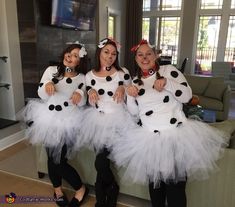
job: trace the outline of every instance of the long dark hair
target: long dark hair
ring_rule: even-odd
[[[101,66],[100,61],[100,54],[103,47],[105,47],[106,45],[110,45],[109,44],[114,46],[116,50],[117,54],[116,59],[112,66],[113,66],[117,69],[115,70],[122,70],[122,69],[119,64],[119,60],[118,57],[119,53],[118,51],[116,42],[115,42],[112,40],[108,38],[106,38],[100,41],[101,42],[105,40],[107,40],[107,41],[102,48],[97,47],[95,55],[95,65],[94,69],[96,72],[100,71]]]
[[[64,57],[66,53],[70,53],[72,50],[77,48],[80,49],[83,47],[81,44],[72,44],[65,48],[64,50],[60,56],[58,57],[60,58],[58,66],[57,65],[58,72],[53,75],[54,77],[59,78],[63,78],[65,73],[65,69],[66,67],[63,63]],[[75,68],[75,70],[77,73],[81,73],[86,74],[86,73],[88,70],[88,60],[89,60],[87,55],[83,55],[85,56],[81,58],[80,59],[79,66],[78,64]]]

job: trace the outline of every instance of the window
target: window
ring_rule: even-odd
[[[159,1],[158,9],[159,8],[161,8],[163,10],[181,10],[181,2],[182,4],[181,0],[163,0]]]
[[[116,38],[115,37],[115,28],[116,24],[115,20],[115,16],[111,15],[109,15],[108,20],[108,37]]]
[[[199,29],[197,45],[197,52],[196,57],[198,65],[199,63],[201,69],[204,74],[205,74],[208,70],[210,74],[211,66],[211,62],[216,60],[216,56],[218,43],[219,30],[220,26],[220,16],[200,16],[199,25]]]
[[[150,11],[150,1],[152,0],[143,0],[143,11]]]
[[[197,39],[196,60],[195,73],[204,74],[211,74],[211,61],[218,61],[235,62],[235,0],[225,0],[227,1],[219,0],[200,0],[199,15],[199,23]]]
[[[227,38],[226,48],[225,53],[224,60],[228,62],[230,61],[233,62],[235,61],[235,16],[230,16],[228,29]]]
[[[142,38],[145,39],[149,39],[149,35],[150,25],[150,18],[143,18],[142,25]]]
[[[157,49],[162,49],[162,56],[172,56],[172,64],[177,64],[178,47],[179,41],[179,36],[181,24],[181,17],[182,13],[181,11],[183,0],[143,0],[143,17],[142,38],[149,40],[150,44],[155,45]]]
[[[201,0],[200,7],[202,9],[222,9],[223,1],[224,0]]]
[[[159,31],[156,32],[159,34],[157,41],[160,46],[163,55],[170,56],[172,57],[172,62],[176,64],[177,60],[177,53],[179,34],[179,30],[180,18],[178,17],[159,17],[161,18],[157,18],[157,25],[159,25],[157,28]]]
[[[231,3],[231,8],[234,9],[235,7],[235,0],[232,0]]]

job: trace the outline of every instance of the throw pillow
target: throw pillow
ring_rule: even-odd
[[[213,98],[217,99],[221,101],[223,97],[224,92],[227,86],[225,85],[227,84],[221,83],[210,82],[204,94],[204,96],[211,98]]]

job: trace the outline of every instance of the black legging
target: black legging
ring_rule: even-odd
[[[168,207],[186,207],[187,205],[185,189],[186,187],[186,181],[183,181],[175,183],[173,182],[167,183],[161,182],[160,185],[154,188],[154,184],[152,183],[149,184],[149,190],[151,201],[153,207],[165,207],[166,199],[167,201]]]
[[[116,206],[119,189],[112,171],[110,167],[110,161],[108,158],[109,152],[105,147],[102,151],[97,154],[95,162],[95,167],[97,171],[96,184],[95,182],[96,199],[97,203],[96,201],[95,207],[114,207]]]
[[[53,158],[50,152],[53,150],[50,148],[46,148],[47,153],[48,157],[48,171],[49,177],[52,183],[54,188],[59,187],[62,185],[62,179],[65,179],[76,191],[80,189],[82,186],[82,182],[80,177],[76,170],[70,165],[67,162],[66,154],[67,152],[67,147],[65,144],[62,148],[61,155],[60,163],[55,163]]]
[[[98,182],[102,182],[105,185],[109,185],[115,181],[113,173],[110,167],[110,160],[107,158],[110,153],[105,147],[103,150],[96,155],[95,166],[95,167],[97,171],[97,180]]]

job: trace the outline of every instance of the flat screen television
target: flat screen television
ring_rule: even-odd
[[[86,31],[93,30],[95,15],[96,6],[97,0],[52,0],[52,10],[51,21],[51,25],[65,28],[69,28],[77,30],[81,30]]]

